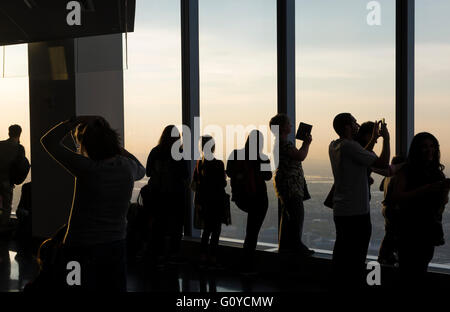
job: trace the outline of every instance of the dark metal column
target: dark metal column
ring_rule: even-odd
[[[415,55],[414,51],[415,43],[415,0],[397,0],[396,7],[396,155],[407,155],[408,149],[414,135],[414,92],[415,68],[414,64],[415,60]]]
[[[74,178],[60,166],[45,152],[40,143],[40,138],[53,126],[59,122],[70,118],[76,114],[75,63],[74,39],[67,39],[58,41],[35,43],[28,44],[29,84],[31,161],[32,169],[32,228],[33,236],[41,238],[48,237],[54,233],[57,229],[67,222],[70,209],[74,182]]]
[[[288,115],[295,130],[296,121],[295,118],[295,98],[296,94],[295,67],[295,0],[277,0],[277,60],[278,102],[278,113],[284,113]],[[293,142],[295,133],[295,131],[292,131],[290,137]]]
[[[32,178],[33,235],[37,237],[47,237],[53,233],[66,222],[72,201],[74,178],[53,160],[44,150],[40,143],[40,138],[53,126],[76,115],[102,115],[108,120],[113,128],[117,129],[123,138],[124,131],[123,88],[123,73],[122,38],[121,34],[108,35],[28,44],[30,114]]]
[[[296,102],[295,61],[295,0],[277,0],[277,69],[278,105],[277,109],[278,113],[283,113],[287,114],[291,122],[293,128],[289,136],[289,140],[294,141],[296,125],[295,106]],[[278,225],[280,224],[281,216],[281,204],[278,199]]]
[[[195,164],[195,159],[197,154],[199,133],[201,131],[194,126],[194,118],[199,116],[199,41],[198,10],[198,0],[180,0],[181,8],[181,32],[182,62],[182,123],[190,128],[190,133],[183,133],[183,140],[185,145],[190,144],[191,149],[190,154],[190,176],[191,178]],[[185,235],[200,236],[200,231],[193,229],[193,213],[192,192],[188,192],[186,199],[186,214],[184,231]]]

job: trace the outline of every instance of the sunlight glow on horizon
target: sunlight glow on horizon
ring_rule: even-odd
[[[274,36],[275,6],[274,1],[258,1],[258,10],[238,16],[233,27],[226,28],[227,14],[234,9],[235,4],[231,2],[220,11],[223,16],[211,13],[217,3],[200,1],[200,65],[201,101],[203,125],[216,125],[225,128],[227,124],[246,124],[266,125],[276,110],[276,40]],[[302,42],[297,45],[297,125],[300,120],[313,123],[313,143],[308,161],[328,161],[327,148],[329,141],[336,137],[330,123],[332,115],[343,110],[353,112],[359,122],[376,118],[386,117],[391,126],[391,144],[394,149],[395,78],[393,64],[394,46],[377,38],[377,45],[352,42],[351,50],[341,45],[333,46],[333,42],[324,41],[320,46],[309,40],[308,28],[300,30]],[[137,15],[135,33],[129,34],[129,69],[124,71],[126,140],[127,148],[139,154],[142,161],[156,143],[165,124],[181,124],[181,51],[179,21],[179,0],[160,4],[156,1],[138,2],[139,17]],[[448,117],[449,104],[450,94],[447,87],[450,77],[450,40],[424,41],[425,33],[421,27],[426,23],[437,23],[417,17],[418,37],[416,41],[416,131],[428,130],[436,135],[441,142],[442,162],[450,167],[450,132]],[[21,123],[23,130],[22,141],[29,156],[29,124],[27,62],[23,62],[27,49],[10,45],[7,49],[6,78],[0,80],[0,89],[4,113],[0,117],[0,139],[7,138],[7,127],[13,123]],[[332,23],[325,8],[321,8],[323,18],[329,18],[323,27],[331,27]],[[388,86],[386,90],[378,92],[377,80]],[[224,43],[224,35],[234,39],[232,45]],[[247,114],[240,113],[229,107],[242,107]],[[269,25],[263,35],[258,35],[259,28]],[[307,9],[314,13],[314,5],[307,3]],[[423,1],[418,3],[417,11],[426,5]],[[148,14],[152,17],[150,22],[143,20]],[[257,29],[246,26],[256,22]],[[390,110],[380,112],[380,105]],[[391,21],[381,27],[391,27]],[[383,81],[388,72],[389,81]],[[325,106],[328,116],[322,114]],[[176,10],[167,13],[168,8]],[[266,21],[271,15],[273,20]],[[243,35],[235,36],[239,31]]]
[[[382,26],[372,28],[366,24],[366,0],[296,0],[296,118],[295,123],[291,121],[294,134],[300,121],[312,124],[313,141],[303,167],[312,198],[305,203],[304,243],[313,248],[325,249],[321,245],[334,244],[335,234],[332,225],[332,212],[322,204],[333,182],[328,152],[329,143],[337,138],[332,126],[333,116],[344,111],[352,113],[360,124],[366,121],[385,118],[391,134],[391,157],[395,154],[395,0],[379,0],[382,6]],[[231,148],[243,148],[245,137],[232,137],[233,147],[228,136],[220,137],[219,133],[226,135],[227,126],[236,125],[268,128],[270,119],[277,112],[277,73],[276,0],[199,0],[199,71],[201,135],[212,134],[216,142],[216,157],[225,161]],[[150,150],[155,147],[165,126],[173,123],[181,130],[182,112],[180,0],[136,0],[135,32],[128,34],[128,68],[124,70],[124,146],[145,165]],[[440,142],[442,159],[448,177],[450,173],[450,22],[447,17],[450,7],[449,0],[416,0],[415,85],[415,132],[428,131],[434,134]],[[6,139],[9,124],[21,124],[23,131],[21,141],[30,159],[30,132],[27,45],[6,46],[5,78],[0,80],[1,107],[0,122],[0,140]],[[374,174],[375,183],[372,187],[371,213],[373,228],[370,253],[376,253],[384,232],[384,219],[379,212],[383,195],[378,189],[381,177]],[[273,180],[267,182],[269,207],[258,241],[277,243],[278,201],[273,188]],[[221,236],[236,239],[244,238],[247,215],[230,202],[233,224],[222,228]],[[436,249],[435,258],[449,264],[449,244]],[[264,152],[271,158],[272,137],[269,133],[265,137]],[[132,200],[136,200],[139,190],[149,179],[145,178],[135,183]],[[14,208],[19,201],[21,186],[14,189]],[[449,210],[447,205],[445,224],[447,237]],[[375,147],[376,154],[380,154],[382,138]],[[229,182],[225,191],[231,192]]]

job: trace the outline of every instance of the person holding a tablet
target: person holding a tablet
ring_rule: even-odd
[[[303,139],[303,144],[299,149],[295,147],[294,143],[288,140],[288,136],[291,131],[291,124],[287,115],[283,114],[279,114],[270,119],[270,126],[276,137],[276,148],[279,148],[279,157],[278,166],[276,170],[274,183],[276,192],[282,204],[282,211],[279,229],[279,253],[292,253],[299,254],[303,256],[311,256],[314,252],[302,243],[302,233],[304,218],[304,211],[303,200],[307,199],[309,195],[306,190],[306,183],[302,166],[302,162],[306,159],[312,139],[310,132],[312,127],[305,124],[300,127],[296,137]],[[277,132],[274,126],[279,126]]]

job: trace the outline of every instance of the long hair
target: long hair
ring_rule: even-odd
[[[422,151],[421,151],[424,141],[428,139],[432,141],[435,146],[435,152],[433,158],[430,165],[430,169],[438,170],[442,172],[446,167],[440,163],[440,148],[439,143],[435,136],[427,132],[422,132],[415,135],[411,143],[407,158],[407,163],[413,166],[418,167],[424,167],[425,164],[422,159]]]
[[[174,125],[169,125],[164,128],[164,129],[160,137],[158,144],[161,148],[166,149],[170,149],[175,142],[180,139],[180,135],[178,131]],[[176,136],[172,136],[172,132],[179,134]]]
[[[248,136],[245,145],[245,156],[247,160],[255,160],[255,154],[257,160],[260,160],[260,154],[262,151],[263,146],[264,142],[264,138],[262,134],[259,130],[252,130]]]
[[[363,147],[365,147],[368,143],[365,138],[366,135],[372,135],[374,126],[375,126],[375,123],[371,121],[367,121],[369,122],[364,122],[360,127],[356,136],[355,140]]]
[[[273,126],[278,126],[279,128],[279,129],[283,127],[289,122],[289,118],[286,114],[282,113],[280,113],[271,118],[269,125],[271,129],[271,131],[275,129],[272,129]],[[277,135],[276,133],[273,134]]]
[[[113,157],[121,153],[120,135],[110,127],[109,123],[103,117],[99,117],[94,120],[86,124],[81,124],[77,130],[77,139],[85,149],[90,159],[99,161]]]

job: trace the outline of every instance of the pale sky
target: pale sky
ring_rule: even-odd
[[[313,144],[308,158],[304,165],[307,175],[330,175],[330,169],[327,150],[328,143],[336,137],[331,125],[332,119],[338,112],[349,111],[361,122],[385,117],[391,129],[391,138],[395,138],[395,0],[380,1],[382,25],[368,27],[366,4],[370,1],[296,0],[296,59],[297,85],[296,124],[301,121],[313,124]],[[270,118],[276,113],[276,0],[200,0],[199,10],[200,36],[200,93],[202,126],[213,124],[222,127],[233,124],[267,126]],[[181,123],[181,45],[179,0],[137,0],[135,32],[128,35],[128,53],[129,67],[125,72],[125,145],[144,162],[150,149],[155,145],[164,126]],[[450,12],[450,0],[416,0],[416,132],[427,130],[436,135],[441,143],[443,164],[450,166],[450,87],[450,23],[446,12]],[[22,141],[29,154],[28,88],[26,46],[6,46],[5,78],[0,78],[1,105],[3,109],[0,118],[0,138],[6,138],[8,126],[13,123],[20,123],[24,130]],[[0,49],[0,61],[4,55]]]

